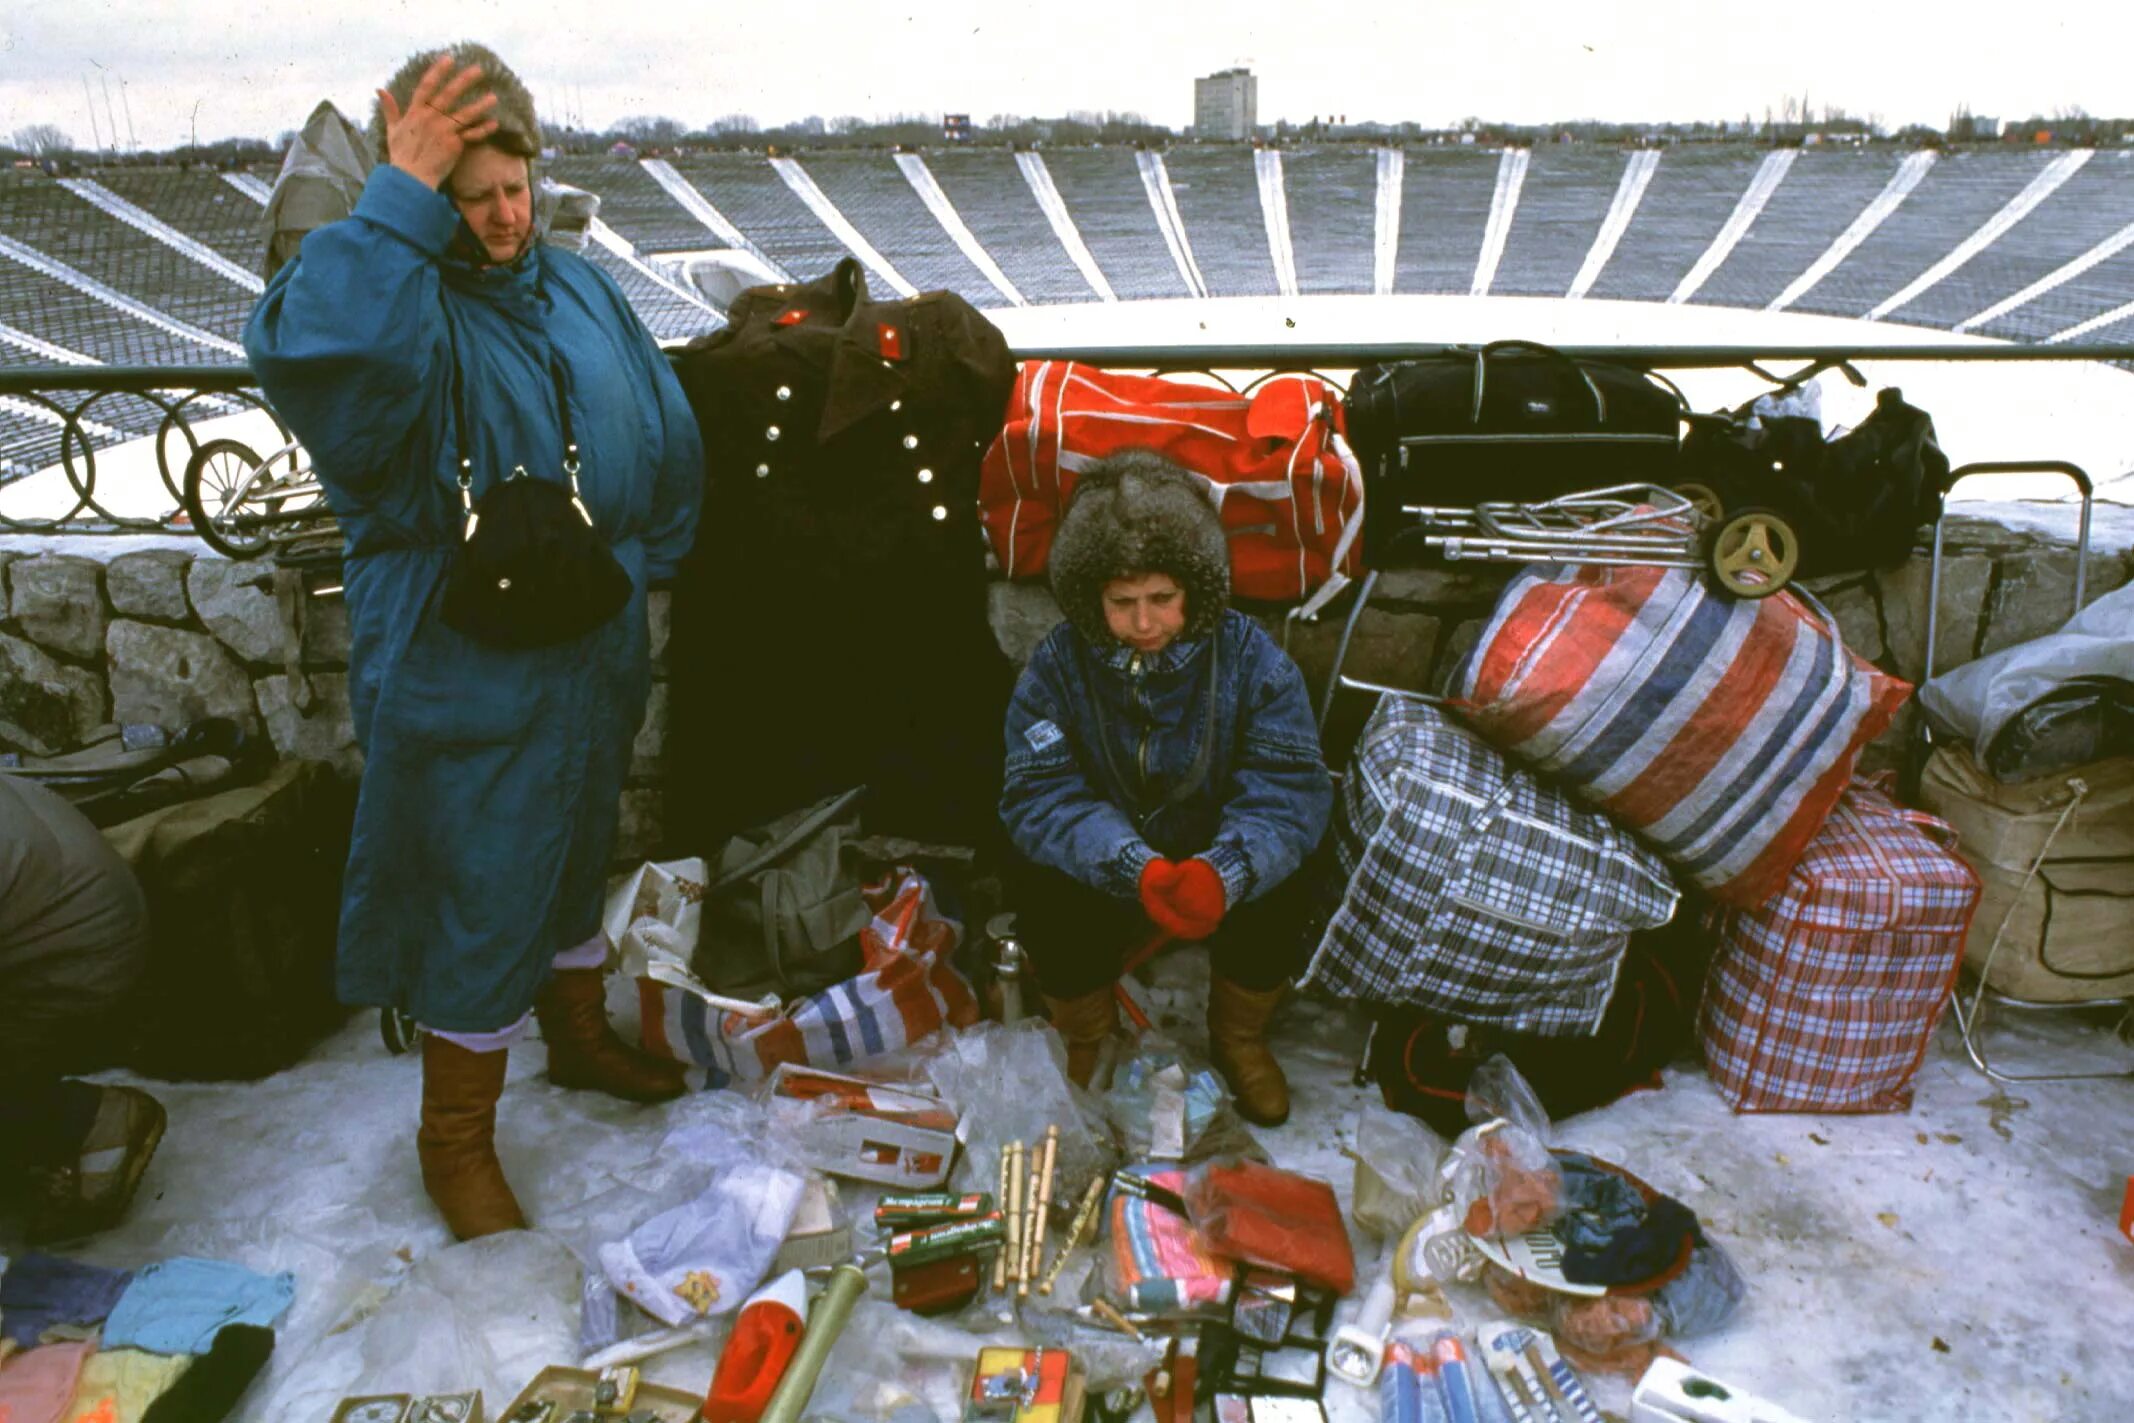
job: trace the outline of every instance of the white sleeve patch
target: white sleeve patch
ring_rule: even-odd
[[[1031,725],[1025,732],[1025,736],[1033,751],[1042,752],[1064,739],[1064,732],[1051,720],[1042,720]]]

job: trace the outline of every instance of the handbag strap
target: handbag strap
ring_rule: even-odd
[[[458,357],[456,336],[452,336],[452,377],[450,381],[455,440],[459,456],[456,480],[460,494],[463,517],[463,540],[472,538],[480,520],[472,493],[473,473],[463,369]],[[568,481],[572,506],[590,528],[595,523],[582,498],[578,480],[581,464],[570,409],[567,377],[552,342],[548,349],[548,366],[564,448],[562,468]],[[523,464],[517,464],[504,480],[529,477]]]

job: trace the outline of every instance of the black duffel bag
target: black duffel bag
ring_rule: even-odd
[[[1398,560],[1399,535],[1414,524],[1403,505],[1467,506],[1486,501],[1532,501],[1625,483],[1671,484],[1684,406],[1679,391],[1648,372],[1618,364],[1575,358],[1536,342],[1506,341],[1428,358],[1364,367],[1355,374],[1346,403],[1347,432],[1366,478],[1366,561],[1374,567]]]
[[[1795,577],[1816,577],[1894,567],[1909,559],[1922,528],[1938,521],[1950,482],[1950,462],[1940,448],[1930,415],[1905,401],[1897,388],[1880,390],[1874,410],[1858,427],[1826,442],[1818,419],[1801,416],[1766,416],[1751,422],[1752,404],[1723,417],[1696,416],[1683,443],[1676,481],[1680,488],[1713,498],[1728,518],[1750,509],[1770,510],[1790,524],[1800,551]]]
[[[1363,1070],[1378,1085],[1387,1107],[1418,1118],[1449,1139],[1471,1125],[1465,1104],[1470,1077],[1481,1064],[1500,1052],[1513,1061],[1553,1121],[1597,1108],[1638,1089],[1660,1087],[1660,1069],[1692,1047],[1695,1018],[1713,943],[1686,902],[1670,925],[1633,935],[1605,1015],[1591,1036],[1557,1037],[1512,1032],[1409,1009],[1389,1011],[1378,1016]]]

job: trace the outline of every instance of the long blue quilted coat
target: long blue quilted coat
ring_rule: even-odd
[[[480,267],[461,258],[471,241],[450,201],[402,170],[379,166],[350,218],[315,231],[267,287],[244,336],[260,386],[308,449],[347,538],[345,594],[351,625],[350,698],[365,765],[340,925],[338,991],[351,1004],[400,1006],[429,1027],[478,1033],[512,1024],[528,1010],[556,953],[594,935],[616,827],[617,803],[650,687],[645,582],[668,575],[693,538],[702,485],[701,437],[667,362],[612,280],[580,257],[538,244],[510,267]],[[452,386],[462,389],[476,497],[519,464],[535,477],[562,480],[562,439],[550,353],[563,369],[585,503],[635,586],[626,610],[580,640],[527,652],[492,649],[443,626],[436,613],[441,586],[462,527]]]

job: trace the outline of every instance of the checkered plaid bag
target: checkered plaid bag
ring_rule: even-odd
[[[1981,888],[1973,871],[1954,853],[1955,833],[1943,820],[1898,806],[1873,784],[1855,780],[1794,867],[1781,891],[1760,909],[1713,911],[1720,943],[1699,1013],[1699,1034],[1710,1076],[1738,1111],[1887,1112],[1909,1109],[1913,1077],[1953,988]]]
[[[1381,700],[1356,746],[1335,820],[1336,852],[1346,891],[1302,980],[1336,996],[1381,1005],[1399,1005],[1524,1033],[1569,1036],[1595,1032],[1607,1006],[1631,932],[1667,923],[1679,897],[1661,861],[1624,832],[1513,767],[1481,738],[1430,706],[1389,695]]]
[[[1710,588],[1701,573],[1684,568],[1536,565],[1509,583],[1476,647],[1455,674],[1451,693],[1459,710],[1489,740],[1645,839],[1684,876],[1724,903],[1751,908],[1775,892],[1844,789],[1859,750],[1886,727],[1910,688],[1846,651],[1833,616],[1812,599],[1789,590],[1758,600],[1737,600]]]

